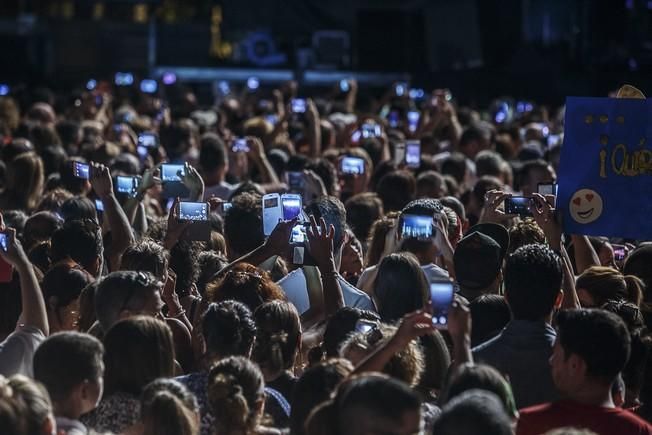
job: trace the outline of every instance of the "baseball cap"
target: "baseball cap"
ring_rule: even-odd
[[[471,228],[459,242],[455,251],[453,260],[457,282],[461,287],[475,290],[484,288],[491,284],[499,272],[509,244],[509,236],[507,230],[501,225],[487,223],[477,225]]]

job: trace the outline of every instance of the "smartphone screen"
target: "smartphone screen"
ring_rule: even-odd
[[[506,198],[504,204],[505,213],[510,214],[516,214],[522,216],[533,216],[530,210],[530,206],[532,202],[532,199],[528,197],[517,196],[515,197]]]
[[[120,72],[116,72],[114,82],[116,86],[130,86],[133,84],[134,80],[133,74],[129,73]]]
[[[400,97],[404,95],[406,95],[405,94],[407,90],[407,83],[397,83],[395,86],[395,94]]]
[[[158,139],[155,133],[141,133],[138,137],[138,144],[139,146],[143,146],[149,148],[154,148],[158,147]]]
[[[454,286],[452,282],[448,281],[436,281],[430,283],[430,296],[432,307],[432,321],[434,326],[441,327],[446,327],[448,319],[448,312],[453,301],[454,295]]]
[[[238,152],[249,152],[250,148],[245,138],[238,138],[233,141],[232,147],[232,151],[237,153]]]
[[[8,250],[9,244],[9,237],[6,233],[2,232],[0,232],[0,249],[1,249],[5,252],[9,251]]]
[[[399,112],[394,110],[389,112],[388,117],[388,123],[391,128],[395,128],[398,127],[399,121]]]
[[[348,92],[350,88],[350,86],[348,82],[348,80],[342,79],[339,84],[340,88],[340,91],[344,93]]]
[[[140,181],[138,177],[130,176],[117,176],[116,181],[116,192],[122,193],[130,195],[134,195],[136,192]]]
[[[421,147],[420,142],[415,140],[410,140],[412,141],[407,141],[406,146],[406,153],[405,157],[406,165],[411,168],[417,168],[420,166],[421,156]]]
[[[307,238],[306,233],[306,229],[303,223],[299,223],[292,228],[290,239],[290,244],[297,244],[301,245],[305,243]]]
[[[89,165],[84,163],[78,162],[74,161],[76,162],[73,162],[73,173],[75,177],[88,180],[89,178]]]
[[[612,246],[614,254],[614,260],[618,262],[622,262],[624,261],[627,254],[626,246],[617,244],[612,244]]]
[[[179,221],[208,221],[208,204],[200,202],[179,202]]]
[[[377,124],[365,123],[361,125],[361,132],[362,138],[372,138],[381,136],[382,132],[381,126]]]
[[[163,164],[161,167],[161,178],[162,182],[181,182],[181,175],[184,175],[184,165],[180,164]]]
[[[140,88],[141,92],[146,93],[152,94],[157,92],[158,85],[156,81],[151,79],[143,79],[140,84]]]
[[[302,210],[302,200],[299,195],[291,194],[286,194],[281,197],[282,208],[283,220],[291,220],[298,216]]]
[[[407,114],[408,126],[408,130],[413,133],[417,130],[419,122],[420,116],[420,112],[416,111],[409,111]]]
[[[555,183],[539,183],[538,186],[538,193],[545,196],[546,195],[557,195],[558,187],[559,186]]]
[[[344,157],[341,162],[341,170],[343,174],[361,175],[364,174],[365,167],[365,163],[364,159],[357,157]]]
[[[292,99],[291,102],[291,112],[299,114],[304,113],[306,112],[307,104],[305,99],[300,99],[296,98],[298,99]]]
[[[358,332],[363,333],[367,333],[377,328],[378,326],[376,323],[368,320],[362,319],[361,319],[356,322],[355,329]]]
[[[420,240],[429,240],[433,235],[433,217],[425,215],[402,215],[402,222],[401,233],[403,238],[412,238]]]
[[[104,206],[103,202],[99,199],[95,199],[95,205],[97,212],[104,212]]]
[[[224,202],[226,203],[222,203],[222,209],[223,213],[225,213],[229,210],[231,209],[233,204],[230,202]]]

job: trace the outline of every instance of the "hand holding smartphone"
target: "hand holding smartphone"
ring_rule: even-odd
[[[454,299],[454,284],[449,280],[442,280],[438,281],[434,281],[430,283],[430,299],[432,310],[432,322],[434,327],[440,329],[446,329],[448,325],[448,314]]]
[[[517,196],[513,196],[505,199],[504,204],[504,209],[506,214],[513,214],[518,215],[524,217],[532,217],[531,206],[533,205],[533,201],[531,197]]]
[[[209,203],[199,202],[183,202],[179,202],[178,217],[178,221],[181,223],[188,223],[189,225],[183,233],[182,238],[186,240],[201,241],[205,241],[210,239]]]
[[[89,164],[80,162],[78,161],[73,161],[73,175],[77,178],[88,180],[89,180],[90,176],[90,168]]]

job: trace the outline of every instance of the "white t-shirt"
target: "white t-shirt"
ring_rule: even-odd
[[[283,289],[289,301],[293,303],[301,315],[308,310],[310,306],[307,287],[306,279],[302,268],[298,268],[279,281],[278,283]],[[342,276],[338,274],[338,278],[342,291],[345,306],[358,308],[375,312],[376,309],[370,297],[365,293],[348,283]]]
[[[45,340],[45,336],[41,330],[35,327],[26,325],[18,328],[5,339],[0,345],[0,375],[7,377],[17,374],[25,375],[29,377],[33,377],[33,356],[37,347]]]

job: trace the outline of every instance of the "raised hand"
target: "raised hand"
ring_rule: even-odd
[[[113,185],[111,175],[109,170],[105,165],[94,162],[89,163],[89,180],[92,187],[95,192],[100,199],[104,199],[113,195]]]
[[[499,209],[500,205],[503,204],[504,200],[512,196],[511,194],[496,190],[490,190],[485,195],[485,202],[479,218],[479,223],[496,223],[500,224],[507,220],[519,216],[514,214],[507,214],[502,210]]]
[[[335,230],[333,225],[327,226],[325,220],[320,218],[319,227],[314,216],[310,215],[311,224],[307,233],[310,253],[320,269],[330,267],[334,264],[333,247],[333,241]]]

